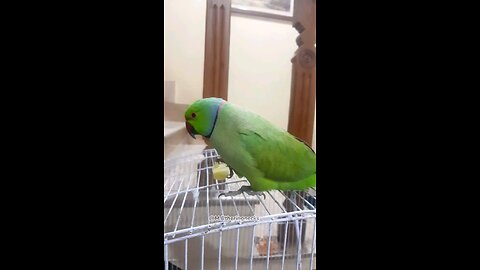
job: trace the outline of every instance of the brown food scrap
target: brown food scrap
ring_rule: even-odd
[[[260,256],[265,256],[267,255],[268,247],[268,237],[263,237],[259,239],[256,245],[257,250]],[[273,236],[270,241],[270,255],[278,254],[279,252],[279,246],[277,241]]]

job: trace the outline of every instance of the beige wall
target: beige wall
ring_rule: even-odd
[[[177,103],[189,104],[198,99],[202,98],[205,33],[206,0],[164,0],[164,54],[165,58],[164,63],[164,79],[167,81],[175,81],[176,89],[175,99]]]
[[[288,125],[288,119],[291,79],[291,59],[297,47],[295,41],[298,34],[289,22],[243,16],[232,13],[231,24],[230,57],[229,76],[229,100],[261,115],[279,127],[286,130]]]

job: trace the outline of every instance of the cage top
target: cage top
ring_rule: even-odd
[[[264,196],[258,195],[251,196],[244,193],[236,196],[217,196],[221,193],[237,190],[243,185],[248,185],[248,181],[244,178],[240,178],[236,175],[225,181],[219,181],[213,178],[212,167],[220,157],[215,149],[207,149],[200,155],[185,156],[164,162],[165,171],[164,176],[164,223],[165,227],[164,236],[165,244],[189,238],[221,231],[276,222],[292,222],[316,217],[316,188],[311,188],[304,191],[270,191],[264,192]]]

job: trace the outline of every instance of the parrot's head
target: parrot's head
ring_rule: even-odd
[[[205,137],[209,138],[213,131],[218,115],[219,110],[221,106],[225,101],[220,98],[209,98],[201,99],[196,101],[188,107],[185,113],[186,127],[189,134],[195,139],[195,135],[201,135]]]

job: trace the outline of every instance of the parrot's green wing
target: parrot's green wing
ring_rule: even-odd
[[[262,172],[264,178],[282,182],[296,182],[316,173],[316,156],[312,149],[303,142],[288,133],[269,126],[262,126],[255,129],[256,130],[244,129],[239,131],[241,142],[249,154],[253,161],[250,165]]]

